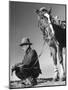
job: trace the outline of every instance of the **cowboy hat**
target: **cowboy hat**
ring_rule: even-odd
[[[23,38],[22,38],[20,46],[27,45],[32,45],[32,43],[31,43],[29,38],[25,37]]]

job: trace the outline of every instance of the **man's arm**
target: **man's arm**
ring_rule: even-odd
[[[16,64],[15,63],[15,67],[19,67],[25,65],[21,62]]]
[[[33,63],[36,57],[34,53],[35,53],[34,50],[31,50],[27,56],[27,53],[24,57],[23,61],[22,62],[24,66],[28,66],[32,63],[33,65],[32,61]]]
[[[23,65],[21,61],[20,63],[16,64],[13,66],[12,67],[11,71],[12,69],[12,73],[15,71],[16,67],[19,67]]]

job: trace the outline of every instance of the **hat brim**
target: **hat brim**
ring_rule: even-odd
[[[21,46],[28,45],[32,45],[32,43],[23,43],[18,46]]]

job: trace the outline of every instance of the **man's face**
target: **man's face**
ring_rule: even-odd
[[[22,46],[22,49],[24,52],[28,49],[29,45],[26,45]]]

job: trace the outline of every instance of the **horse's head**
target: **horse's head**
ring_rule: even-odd
[[[51,15],[52,8],[51,8],[48,10],[44,7],[40,8],[39,11],[37,8],[36,13],[38,17],[38,24],[41,29],[43,29],[47,27],[48,27],[48,26],[51,22],[51,17],[50,19]]]
[[[41,7],[40,9],[36,9],[36,14],[38,15],[42,15],[46,13],[48,13],[50,16],[52,9],[51,7],[48,11],[45,7]]]
[[[48,10],[44,7],[43,7],[38,10],[37,8],[36,13],[38,17],[38,19],[42,20],[41,19],[45,20],[43,19],[45,19],[47,25],[47,22],[51,22],[50,21],[50,19],[52,8],[49,9],[51,10]],[[48,21],[48,20],[49,20],[49,21]]]
[[[48,10],[44,7],[43,7],[38,10],[36,10],[36,12],[38,16],[38,19],[39,23],[38,21],[40,29],[42,30],[43,34],[49,36],[51,34],[55,34],[54,33],[51,23],[51,17],[50,19],[51,15],[51,12],[52,8],[49,9],[51,10]],[[48,33],[49,35],[47,35]],[[46,34],[46,32],[47,32],[47,33]]]

